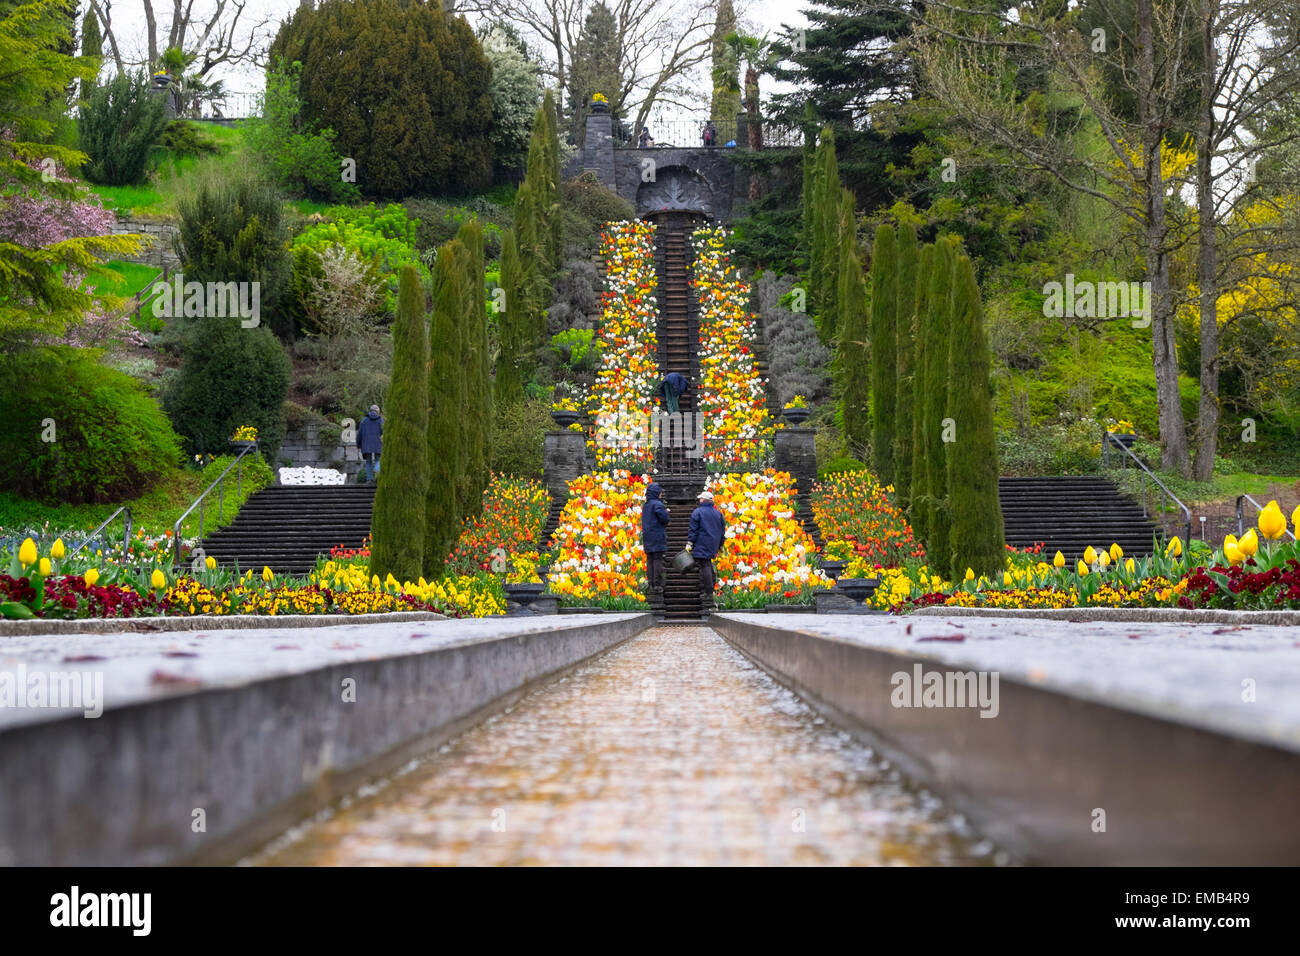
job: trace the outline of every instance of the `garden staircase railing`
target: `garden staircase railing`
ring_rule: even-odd
[[[1192,517],[1190,509],[1179,499],[1168,488],[1134,452],[1131,448],[1120,441],[1118,436],[1108,431],[1102,430],[1102,467],[1111,467],[1110,459],[1111,449],[1118,449],[1120,466],[1127,476],[1127,470],[1130,466],[1134,467],[1140,479],[1141,493],[1140,502],[1145,516],[1151,517],[1151,508],[1149,504],[1148,483],[1149,478],[1151,488],[1159,493],[1160,509],[1164,514],[1166,501],[1183,514],[1185,521],[1184,543],[1190,542],[1192,535]],[[1163,532],[1163,520],[1159,525]]]
[[[253,441],[243,447],[222,472],[182,514],[177,520],[173,528],[174,562],[178,568],[182,560],[181,530],[184,521],[197,507],[199,514],[199,523],[198,538],[202,539],[204,526],[204,502],[215,489],[218,493],[218,521],[222,521],[224,502],[224,480],[233,468],[237,473],[237,498],[242,496],[242,465],[244,457],[251,452],[255,452],[258,446],[257,442]]]
[[[123,515],[124,535],[123,540],[124,544],[123,551],[124,558],[129,548],[132,522],[130,506],[124,504],[115,511],[88,535],[86,539],[71,552],[69,558],[73,557],[93,542],[103,530],[111,524],[119,515]]]
[[[1248,502],[1254,508],[1256,513],[1262,512],[1264,508],[1254,498],[1247,494],[1243,494],[1237,497],[1236,508],[1236,513],[1238,528],[1238,535],[1245,534],[1244,515],[1244,503]],[[1289,528],[1284,533],[1293,541],[1297,540],[1296,536]]]

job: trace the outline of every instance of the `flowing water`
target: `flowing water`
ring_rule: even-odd
[[[889,763],[818,715],[705,626],[655,627],[551,682],[379,786],[372,786],[278,840],[250,861],[265,865],[571,865],[1000,864],[1008,858],[933,795],[910,785]]]

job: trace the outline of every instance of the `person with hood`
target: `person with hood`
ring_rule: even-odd
[[[722,514],[715,506],[713,493],[705,489],[699,496],[699,505],[691,515],[687,539],[687,547],[700,570],[699,579],[702,603],[706,608],[711,606],[716,584],[716,578],[713,560],[721,548],[725,537],[726,523]]]
[[[664,398],[668,413],[674,414],[679,411],[678,399],[689,387],[689,379],[677,372],[671,372],[663,380],[657,390],[657,394],[661,394]]]
[[[670,519],[670,512],[661,499],[661,487],[656,483],[651,483],[647,488],[642,511],[642,541],[647,560],[647,590],[656,593],[663,590],[665,558],[667,547],[666,529]]]
[[[367,415],[361,422],[356,431],[356,445],[361,452],[365,468],[363,481],[374,481],[378,472],[382,441],[381,437],[383,420],[377,404],[371,404]]]

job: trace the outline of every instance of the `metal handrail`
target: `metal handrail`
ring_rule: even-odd
[[[82,543],[68,555],[69,559],[74,556],[89,545],[117,516],[124,513],[124,544],[123,557],[125,558],[130,541],[131,523],[131,511],[129,505],[123,505],[115,511],[96,528],[92,531]]]
[[[204,523],[203,502],[212,491],[220,486],[218,494],[219,502],[219,522],[223,516],[224,494],[224,479],[231,469],[238,466],[237,477],[237,496],[242,496],[242,461],[247,454],[257,449],[258,444],[255,440],[242,449],[236,457],[194,502],[182,514],[177,520],[173,528],[174,554],[174,562],[177,567],[181,564],[181,526],[186,517],[198,507],[200,524],[198,538],[202,538]]]
[[[1120,458],[1122,470],[1126,470],[1130,458],[1140,471],[1142,486],[1142,509],[1145,517],[1151,517],[1147,503],[1146,480],[1148,476],[1161,494],[1182,511],[1186,519],[1184,543],[1190,542],[1192,535],[1192,516],[1189,508],[1168,489],[1165,485],[1130,448],[1120,442],[1117,436],[1103,429],[1102,450],[1102,467],[1109,467],[1109,453],[1112,446],[1118,448],[1124,453]],[[1163,520],[1160,527],[1163,534]]]
[[[1256,512],[1262,512],[1264,508],[1252,497],[1246,493],[1238,496],[1236,504],[1236,511],[1238,527],[1238,534],[1241,535],[1245,533],[1244,522],[1243,501],[1248,501],[1255,508]],[[1296,536],[1289,528],[1284,533],[1294,541],[1298,539]]]

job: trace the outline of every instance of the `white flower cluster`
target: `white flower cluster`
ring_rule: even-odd
[[[283,467],[279,469],[279,479],[281,485],[340,485],[346,483],[346,474],[332,469],[319,469],[306,466],[298,468]]]

